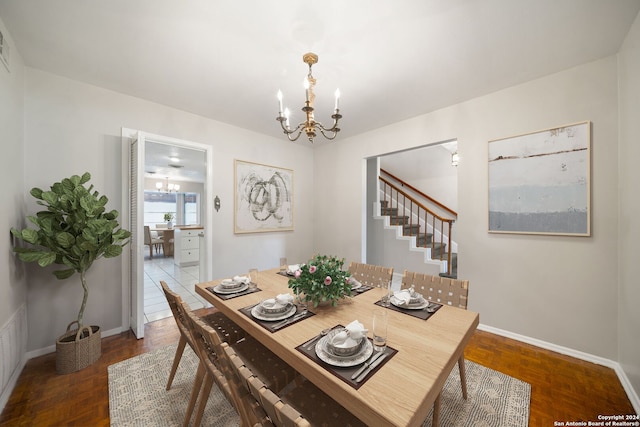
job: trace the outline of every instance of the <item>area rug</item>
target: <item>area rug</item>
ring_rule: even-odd
[[[468,397],[466,401],[462,396],[458,365],[456,364],[447,380],[443,389],[440,412],[440,426],[479,427],[528,427],[531,388],[530,384],[467,360],[465,360],[465,367]],[[422,427],[431,427],[433,408],[424,423]]]
[[[193,382],[198,365],[197,357],[190,347],[186,346],[170,390],[165,390],[175,353],[176,345],[170,345],[123,361],[108,367],[109,407],[111,426],[118,427],[143,427],[182,426],[193,386]],[[214,385],[211,391],[201,426],[235,427],[239,426],[239,418],[233,407],[218,388]]]
[[[197,357],[190,348],[186,348],[175,377],[171,390],[165,391],[166,384],[175,352],[175,345],[171,345],[126,360],[108,367],[109,389],[109,408],[112,427],[145,426],[171,427],[182,425],[198,363]],[[521,381],[467,360],[466,367],[468,399],[463,400],[457,364],[447,380],[443,391],[440,421],[440,426],[467,427],[524,427],[528,426],[530,394],[530,385]],[[234,409],[214,384],[203,419],[202,426],[235,427],[239,426],[239,419]],[[430,427],[432,419],[431,412],[422,426]]]

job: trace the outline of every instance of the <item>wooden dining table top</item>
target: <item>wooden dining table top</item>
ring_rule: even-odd
[[[425,321],[388,308],[388,332],[387,345],[398,351],[360,387],[356,389],[329,372],[322,365],[306,356],[295,348],[320,333],[322,329],[348,324],[354,320],[360,321],[372,336],[372,310],[382,308],[375,304],[380,298],[383,291],[377,288],[340,301],[337,307],[308,307],[315,315],[273,332],[264,328],[239,310],[284,293],[292,293],[288,286],[288,278],[278,273],[279,269],[260,271],[257,283],[261,291],[225,300],[206,289],[218,285],[223,279],[196,284],[196,292],[208,301],[318,387],[363,421],[369,425],[418,426],[422,424],[442,389],[449,374],[456,364],[479,322],[478,313],[445,305]]]

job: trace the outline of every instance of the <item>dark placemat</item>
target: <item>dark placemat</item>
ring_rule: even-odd
[[[251,313],[252,308],[259,304],[255,304],[239,309],[239,311],[251,319],[255,322],[269,331],[273,333],[278,331],[314,315],[316,314],[307,310],[303,316],[299,307],[297,307],[296,311],[293,315],[286,319],[274,321],[265,321],[255,318]]]
[[[279,271],[277,274],[284,276],[288,278],[293,278],[294,276],[287,274],[286,271]]]
[[[352,367],[339,367],[326,363],[319,358],[315,351],[315,344],[309,351],[306,347],[310,344],[310,340],[307,340],[306,342],[296,347],[297,350],[326,369],[326,370],[357,390],[374,374],[392,358],[398,351],[392,347],[386,346],[385,351],[385,359],[366,375],[366,376],[362,381],[358,382],[351,379],[352,375],[362,367],[364,363],[359,364]],[[344,328],[344,325],[337,325],[331,329]],[[315,342],[317,343],[320,339],[319,337]],[[371,342],[371,338],[366,338]]]
[[[437,307],[433,309],[433,312],[430,312],[425,309],[418,310],[406,309],[398,307],[390,303],[388,307],[383,306],[381,300],[375,302],[376,305],[396,311],[418,318],[424,320],[426,320],[438,311],[442,306],[441,304],[431,302],[430,305],[436,305]]]
[[[362,285],[361,287],[354,289],[352,289],[353,296],[357,296],[358,295],[366,292],[374,288],[371,286],[366,285]]]
[[[246,295],[252,293],[261,291],[261,289],[257,286],[254,288],[249,287],[243,291],[233,293],[229,294],[224,294],[218,293],[214,291],[214,287],[207,287],[206,289],[221,299],[226,300]]]

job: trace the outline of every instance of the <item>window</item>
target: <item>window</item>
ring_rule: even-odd
[[[164,219],[164,213],[173,213],[174,217],[173,223],[183,225],[199,224],[199,193],[172,193],[153,191],[144,191],[144,225],[148,225],[152,227],[158,224],[166,222]]]

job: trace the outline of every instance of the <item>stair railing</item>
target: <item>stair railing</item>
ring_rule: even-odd
[[[432,260],[434,252],[436,254],[436,237],[438,237],[440,247],[446,244],[446,248],[447,274],[451,275],[452,267],[452,227],[455,220],[450,218],[445,218],[430,209],[421,203],[412,195],[406,192],[384,177],[380,176],[380,189],[383,195],[382,205],[389,209],[397,209],[399,218],[409,217],[407,220],[403,219],[400,225],[411,230],[418,227],[420,231],[415,235],[412,230],[410,234],[416,236],[416,243],[417,247],[421,235],[425,245],[422,247],[429,247],[427,243],[429,230],[432,230],[431,248]],[[445,252],[440,249],[438,260],[445,261]],[[450,212],[455,212],[438,203],[439,206]],[[435,201],[427,196],[424,196],[431,201]],[[411,187],[413,191],[419,191]],[[385,208],[382,206],[383,214]]]

